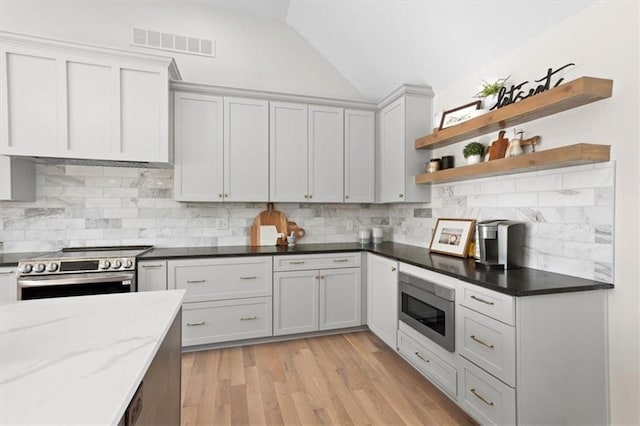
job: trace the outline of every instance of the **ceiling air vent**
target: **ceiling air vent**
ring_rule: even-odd
[[[179,35],[137,28],[133,28],[131,32],[131,45],[142,47],[164,50],[188,54],[211,57],[215,57],[215,40]]]

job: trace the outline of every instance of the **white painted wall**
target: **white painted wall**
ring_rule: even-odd
[[[129,45],[129,31],[132,26],[190,36],[216,39],[217,55],[215,59],[142,48],[145,52],[174,57],[185,81],[209,83],[218,85],[351,99],[363,99],[362,95],[323,57],[297,33],[280,20],[246,16],[199,2],[153,1],[10,1],[1,0],[0,5],[0,30],[10,31],[134,50],[140,50]]]
[[[556,68],[570,62],[578,64],[566,75],[567,81],[584,75],[614,79],[613,95],[610,99],[525,124],[521,126],[526,131],[525,136],[542,135],[541,150],[581,142],[611,144],[612,159],[616,161],[614,249],[615,253],[614,290],[609,293],[609,309],[611,393],[611,419],[613,424],[640,424],[640,301],[639,286],[640,196],[639,188],[640,146],[640,106],[639,34],[640,10],[638,2],[599,2],[587,8],[548,31],[509,53],[485,68],[476,70],[466,78],[447,88],[436,92],[435,110],[439,111],[467,103],[477,90],[479,80],[512,74],[514,83],[542,77],[548,67]],[[458,155],[466,142],[435,150],[434,156]],[[478,138],[480,142],[489,143],[496,135]]]

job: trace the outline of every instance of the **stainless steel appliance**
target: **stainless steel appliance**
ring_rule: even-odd
[[[401,272],[399,276],[399,319],[411,327],[450,352],[455,352],[454,314],[455,310],[455,289],[443,286],[430,281]]]
[[[136,257],[150,249],[152,246],[125,246],[123,247],[91,247],[69,248],[40,257],[20,261],[18,265],[18,299],[23,300],[111,293],[132,292],[137,291],[136,280]]]
[[[521,267],[523,263],[523,253],[525,226],[524,222],[505,220],[489,220],[476,223],[476,228],[477,242],[479,249],[479,259],[475,261],[478,265],[493,269],[513,269]]]

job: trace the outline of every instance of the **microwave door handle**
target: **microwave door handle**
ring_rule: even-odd
[[[69,277],[69,276],[63,277],[40,279],[20,279],[18,282],[19,287],[25,288],[30,287],[42,287],[62,285],[76,285],[96,283],[105,283],[125,281],[134,279],[134,274],[96,274],[96,276]]]

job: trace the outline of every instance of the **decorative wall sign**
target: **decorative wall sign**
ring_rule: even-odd
[[[566,68],[575,65],[574,63],[569,63],[555,70],[548,68],[546,75],[538,80],[534,80],[534,82],[539,84],[534,88],[530,88],[529,90],[523,89],[523,86],[529,83],[529,81],[525,81],[516,85],[511,85],[509,90],[505,85],[499,90],[497,103],[491,108],[491,110],[503,107],[505,106],[541,93],[558,86],[565,80],[562,78],[558,79],[552,87],[551,84],[552,76]]]

